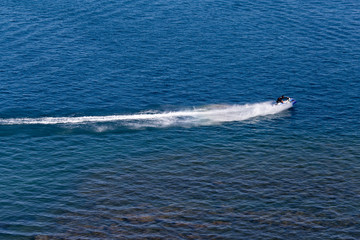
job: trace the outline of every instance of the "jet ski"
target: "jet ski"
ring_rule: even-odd
[[[293,98],[289,97],[283,97],[282,101],[284,102],[275,102],[275,105],[279,105],[288,104],[294,105],[296,102],[297,101]]]

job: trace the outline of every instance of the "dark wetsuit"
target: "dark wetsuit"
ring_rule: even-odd
[[[277,103],[282,103],[283,102],[282,97],[279,97],[276,102]]]

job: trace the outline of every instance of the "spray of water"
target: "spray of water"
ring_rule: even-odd
[[[16,118],[0,119],[0,125],[17,125],[40,124],[46,125],[63,124],[76,124],[97,123],[118,122],[122,125],[134,127],[157,127],[180,126],[188,126],[211,125],[226,122],[241,121],[256,117],[276,114],[292,107],[291,104],[274,105],[272,102],[264,102],[260,103],[239,105],[213,105],[200,108],[195,108],[190,110],[186,110],[157,113],[143,113],[127,115],[92,116],[72,117],[53,117],[31,118]]]

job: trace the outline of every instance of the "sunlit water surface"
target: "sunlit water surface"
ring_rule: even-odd
[[[360,1],[353,1],[179,1],[20,1],[6,0],[0,6],[0,239],[296,239],[360,239],[360,112],[358,107],[360,83]],[[283,93],[297,99],[296,105],[273,106],[272,101]]]

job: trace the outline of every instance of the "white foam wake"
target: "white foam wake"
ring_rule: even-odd
[[[151,126],[156,127],[176,125],[209,125],[224,122],[241,121],[260,116],[276,114],[292,107],[292,104],[275,105],[270,102],[263,102],[261,103],[238,105],[214,105],[201,108],[196,108],[189,110],[158,113],[143,113],[127,115],[92,116],[72,117],[53,117],[31,118],[16,118],[0,119],[0,125],[12,125],[35,124],[44,124],[48,125],[55,124],[78,124],[93,123],[116,122],[122,122],[127,125],[142,127]]]

